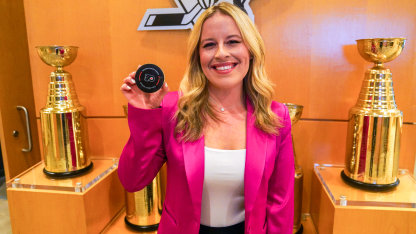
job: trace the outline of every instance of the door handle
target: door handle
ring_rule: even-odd
[[[23,110],[25,114],[26,124],[28,139],[29,146],[28,149],[22,149],[22,151],[26,153],[31,152],[33,147],[32,146],[32,142],[31,131],[30,127],[29,116],[28,112],[26,108],[22,106],[17,106],[18,111],[19,110]]]

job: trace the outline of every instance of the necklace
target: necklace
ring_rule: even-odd
[[[234,108],[234,107],[238,106],[238,104],[234,106],[226,108],[221,107],[219,104],[217,104],[209,95],[209,99],[213,101],[220,109],[222,112],[223,112],[228,109]]]

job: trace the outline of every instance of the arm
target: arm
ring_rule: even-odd
[[[294,213],[294,160],[291,135],[291,123],[289,114],[287,108],[285,107],[284,117],[283,122],[284,126],[280,132],[281,140],[280,144],[277,144],[279,148],[277,150],[278,154],[275,163],[274,170],[269,181],[268,195],[267,200],[267,233],[292,234],[293,227]]]
[[[141,190],[152,181],[166,160],[163,146],[162,127],[162,116],[163,108],[160,108],[164,96],[168,93],[169,89],[166,82],[160,90],[154,93],[145,93],[139,89],[135,83],[135,72],[131,72],[128,77],[123,80],[124,84],[119,88],[129,103],[128,108],[128,122],[131,135],[121,155],[118,168],[118,173],[120,181],[127,191],[132,192]]]
[[[119,179],[127,191],[132,192],[141,190],[153,180],[166,160],[166,158],[163,146],[162,127],[162,114],[163,108],[151,109],[142,109],[134,107],[129,104],[128,108],[128,122],[131,134],[129,139],[121,155],[118,168]]]

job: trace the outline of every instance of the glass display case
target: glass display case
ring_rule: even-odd
[[[400,169],[398,177],[401,183],[394,189],[386,191],[371,191],[359,189],[346,184],[342,179],[340,175],[345,166],[338,165],[320,164],[315,164],[314,169],[319,179],[328,193],[331,199],[335,205],[346,206],[370,206],[377,207],[416,208],[416,178],[408,170]]]
[[[96,158],[92,157],[93,167],[88,173],[71,178],[61,179],[48,177],[43,171],[44,167],[44,163],[40,162],[19,175],[7,183],[7,194],[11,221],[13,232],[20,233],[77,233],[81,234],[94,233],[100,233],[105,227],[122,209],[125,204],[124,193],[124,189],[119,180],[117,172],[118,166],[118,158]]]
[[[79,176],[71,178],[62,179],[52,178],[47,176],[43,173],[44,165],[43,161],[40,162],[21,174],[17,176],[12,180],[7,183],[7,188],[25,188],[32,189],[53,190],[75,192],[84,192],[94,184],[106,175],[118,167],[118,158],[92,158],[93,165],[93,169],[86,174]]]

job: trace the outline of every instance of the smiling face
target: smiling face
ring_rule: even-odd
[[[202,28],[199,50],[200,62],[202,70],[209,81],[209,87],[220,89],[242,88],[243,79],[246,75],[249,69],[250,61],[250,53],[243,41],[240,31],[232,17],[220,13],[216,13],[205,21]]]

